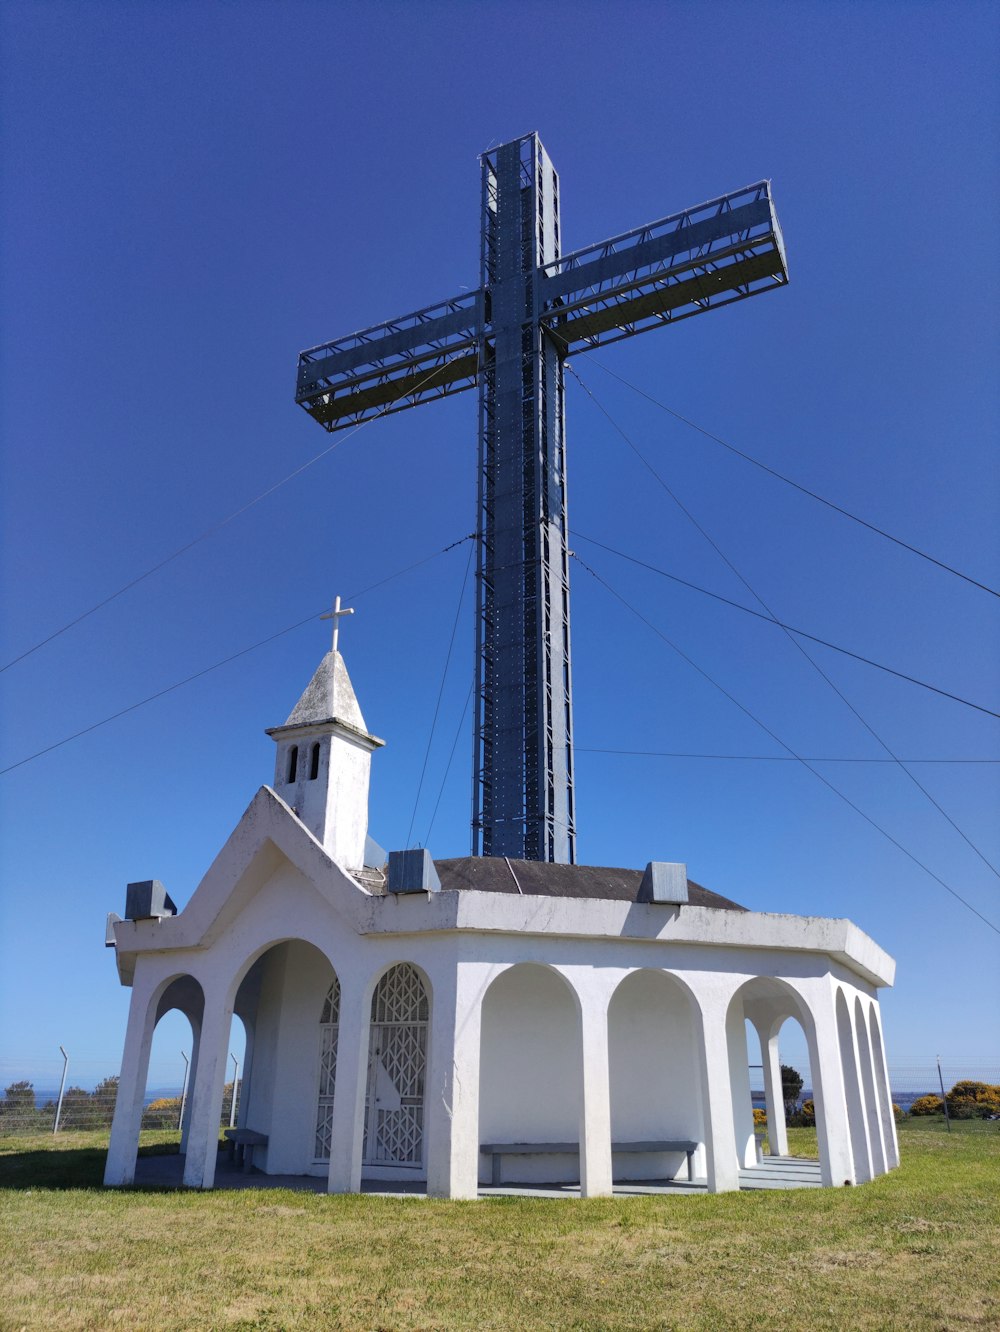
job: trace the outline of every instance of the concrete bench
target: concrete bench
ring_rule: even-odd
[[[491,1182],[494,1187],[500,1185],[501,1163],[504,1156],[533,1155],[579,1154],[578,1143],[559,1143],[493,1143],[481,1144],[480,1153],[491,1158]],[[649,1153],[682,1152],[686,1155],[688,1180],[693,1180],[693,1156],[700,1144],[685,1140],[657,1140],[653,1141],[620,1142],[611,1144],[612,1153]]]
[[[254,1147],[267,1147],[269,1136],[247,1128],[226,1128],[223,1135],[228,1141],[230,1154],[230,1158],[236,1165],[241,1166],[245,1173],[249,1173],[252,1168]]]

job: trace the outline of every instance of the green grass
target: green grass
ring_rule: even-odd
[[[577,1201],[512,1198],[457,1204],[375,1196],[333,1197],[280,1190],[207,1193],[101,1190],[105,1136],[85,1133],[0,1140],[0,1259],[3,1263],[0,1329],[129,1329],[228,1329],[390,1329],[495,1330],[574,1329],[727,1329],[787,1327],[835,1330],[989,1328],[1000,1326],[996,1254],[1000,1249],[1000,1132],[939,1132],[922,1127],[901,1132],[904,1165],[864,1188]],[[815,1133],[792,1130],[791,1151],[815,1154]],[[143,1134],[144,1150],[170,1150],[176,1134]]]

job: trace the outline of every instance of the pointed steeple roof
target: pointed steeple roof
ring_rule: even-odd
[[[304,692],[283,727],[311,726],[328,723],[335,720],[353,729],[367,734],[367,729],[343,657],[339,651],[330,651],[323,658]]]

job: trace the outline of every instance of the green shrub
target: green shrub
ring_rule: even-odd
[[[178,1128],[181,1104],[180,1097],[154,1099],[144,1110],[142,1120],[142,1129],[174,1129]]]
[[[935,1115],[944,1113],[944,1103],[941,1097],[935,1094],[928,1094],[917,1098],[911,1105],[909,1112],[911,1116]]]
[[[956,1082],[946,1095],[949,1113],[954,1117],[963,1119],[980,1118],[988,1118],[993,1115],[1000,1115],[1000,1085],[968,1080]]]

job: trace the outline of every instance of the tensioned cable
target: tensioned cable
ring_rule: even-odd
[[[582,746],[574,745],[575,753],[594,753],[630,756],[704,760],[770,762],[799,762],[797,758],[787,755],[720,754],[671,751],[654,751]],[[806,756],[806,762],[894,765],[898,762],[929,765],[1000,765],[1000,759],[984,758],[908,758],[899,760],[875,757],[824,757]]]
[[[905,767],[889,745],[854,705],[786,626],[781,625],[773,611],[674,492],[626,433],[597,400],[578,375],[574,372],[578,381],[594,402],[651,474],[721,559],[746,588],[771,619],[780,626],[790,642],[876,741],[889,757],[896,761],[900,769],[985,865],[1000,879],[1000,872],[912,772]],[[985,713],[991,710],[972,705]]]
[[[432,814],[423,843],[424,847],[429,846],[430,837],[437,816],[438,810],[445,788],[459,740],[463,731],[466,717],[475,687],[475,679],[468,690],[458,726],[456,730],[451,749]]]
[[[411,389],[391,400],[384,408],[337,439],[321,451],[225,517],[210,526],[193,538],[83,612],[0,667],[0,674],[23,660],[118,598],[242,515],[321,460],[336,448],[355,436],[361,429],[384,416],[402,397],[419,392],[422,386],[436,373],[436,368]]]
[[[614,371],[591,354],[587,359],[610,376],[683,424],[710,439],[737,456],[768,474],[861,526],[966,582],[1000,599],[1000,591],[963,572],[865,519],[790,478],[678,412]]]
[[[571,533],[574,538],[581,539],[642,568],[772,625],[791,634],[797,635],[891,675],[992,717],[1000,719],[1000,712],[978,704],[940,688],[918,678],[890,667],[781,621],[772,614],[760,612],[611,546],[574,529]],[[900,763],[904,761],[893,756],[889,761]]]
[[[455,615],[429,734],[406,841],[407,848],[411,845],[411,836],[430,754],[453,650],[475,546],[471,543]],[[474,542],[474,534],[465,539]]]
[[[811,765],[810,761],[801,756],[685,652],[575,553],[572,558],[618,601],[649,628],[683,660],[733,704],[790,755],[907,857],[996,933],[1000,935],[1000,928],[985,916],[938,875],[920,860],[891,834],[858,806],[823,774]]]
[[[316,619],[322,612],[316,612],[308,616],[146,697],[82,729],[15,762],[0,770],[1,776],[102,727],[252,652]],[[348,599],[356,599],[417,568],[471,538],[463,537],[458,541],[421,559],[351,595]]]

